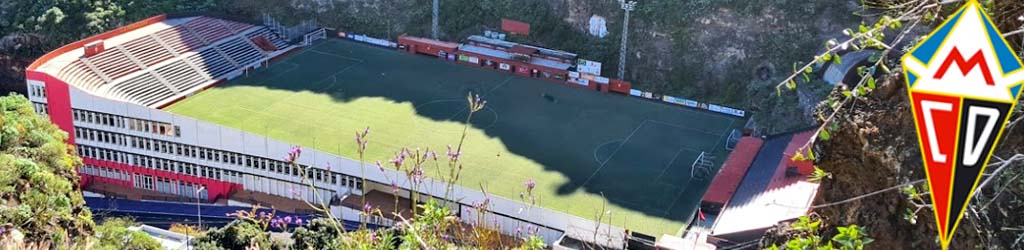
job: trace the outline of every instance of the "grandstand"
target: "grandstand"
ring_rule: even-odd
[[[713,156],[728,156],[730,134],[743,124],[742,117],[629,96],[629,84],[615,79],[583,83],[570,81],[575,54],[473,37],[478,54],[459,57],[458,64],[426,56],[400,52],[391,42],[372,45],[334,39],[305,46],[289,44],[270,28],[205,16],[174,18],[159,16],[65,46],[38,59],[26,72],[28,86],[46,88],[47,94],[29,96],[69,137],[84,160],[82,184],[97,182],[189,197],[202,190],[198,197],[210,201],[231,199],[239,190],[314,202],[313,189],[333,199],[362,196],[370,192],[389,193],[392,185],[407,191],[414,188],[392,170],[366,171],[367,187],[358,181],[364,173],[350,144],[351,132],[370,126],[374,128],[367,160],[384,160],[402,146],[425,146],[442,150],[456,139],[466,115],[463,102],[467,93],[481,94],[489,103],[470,123],[462,185],[453,189],[455,212],[485,198],[492,200],[494,219],[503,232],[511,234],[524,223],[540,228],[540,234],[548,243],[564,235],[595,235],[594,228],[608,229],[608,242],[621,241],[622,227],[651,235],[676,234],[692,220],[702,195],[721,164]],[[526,179],[537,180],[538,206],[523,214],[518,196]],[[307,148],[295,167],[280,160],[293,144]],[[502,48],[531,54],[531,62],[517,62],[503,56]],[[605,205],[616,213],[610,221],[595,222],[593,216]],[[305,186],[298,169],[309,171],[315,184]],[[441,198],[449,191],[429,188],[423,194]],[[430,46],[412,46],[405,52],[430,51]],[[488,193],[482,193],[478,185],[487,185]],[[465,221],[475,216],[458,214]]]
[[[68,53],[64,58],[51,59],[43,68],[59,68],[57,77],[93,94],[150,107],[159,108],[216,82],[240,75],[244,68],[256,66],[261,62],[292,49],[285,41],[265,27],[201,16],[167,20],[144,27],[113,38],[102,40],[105,50],[95,55],[84,57]],[[277,47],[277,51],[264,51],[251,41],[257,37],[267,39]]]

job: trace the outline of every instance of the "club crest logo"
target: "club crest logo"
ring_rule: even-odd
[[[1008,117],[1019,97],[1024,77],[1021,61],[1003,38],[987,14],[975,0],[971,0],[954,13],[929,36],[903,57],[903,67],[924,165],[937,224],[938,234],[943,249],[947,248],[967,206],[971,199],[993,151],[1002,135]]]

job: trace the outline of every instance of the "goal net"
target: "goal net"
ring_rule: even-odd
[[[714,157],[708,153],[702,151],[694,162],[691,167],[691,177],[698,180],[704,180],[708,178],[712,173],[714,166]]]
[[[726,142],[725,147],[728,150],[733,150],[736,146],[740,140],[742,136],[742,132],[741,131],[737,129],[733,129],[730,134]]]
[[[315,41],[325,39],[326,37],[326,31],[324,28],[320,28],[304,35],[303,44],[304,46],[308,46],[315,42]]]

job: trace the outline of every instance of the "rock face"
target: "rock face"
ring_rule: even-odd
[[[896,74],[884,79],[877,89],[864,97],[850,103],[837,115],[838,127],[829,140],[816,142],[819,167],[832,174],[832,178],[823,180],[814,204],[821,205],[840,201],[925,178],[904,80]],[[869,249],[932,249],[938,246],[934,215],[930,208],[924,208],[917,212],[915,224],[904,216],[918,208],[908,200],[908,196],[897,189],[850,202],[816,208],[813,212],[820,216],[829,230],[822,233],[829,238],[835,234],[834,227],[855,224],[866,227],[869,235],[876,240],[869,245]],[[1022,172],[1020,168],[1024,163],[1018,163],[1016,170],[1005,170],[993,185],[986,186],[970,207],[977,212],[967,211],[950,245],[950,249],[1010,249],[1020,232],[1004,232],[1004,228],[1018,228],[1022,225],[1020,195],[1024,185],[1015,183],[1011,177]],[[1024,147],[1021,125],[1003,132],[1006,136],[993,156],[1007,157],[1021,152]],[[785,224],[768,234],[762,242],[780,244],[787,240]],[[989,206],[983,209],[981,204],[988,203],[1005,186],[1006,190]],[[831,109],[820,105],[817,112],[825,116],[831,114]],[[927,201],[927,183],[916,185]]]
[[[824,180],[815,203],[820,204],[842,200],[908,182],[925,178],[920,157],[913,119],[906,92],[902,79],[890,78],[877,89],[865,98],[852,102],[837,118],[839,128],[833,135],[832,140],[818,143],[821,153],[819,167],[833,174],[833,178]],[[919,213],[916,225],[902,217],[907,209],[916,210],[905,195],[898,191],[893,191],[852,202],[815,210],[829,225],[857,224],[868,228],[869,234],[877,240],[870,247],[884,249],[915,248],[934,248],[937,233],[934,229],[934,217],[931,210],[925,209]],[[957,243],[975,243],[961,233]]]

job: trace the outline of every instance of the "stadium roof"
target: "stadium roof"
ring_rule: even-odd
[[[815,130],[810,130],[770,137],[765,142],[750,167],[733,197],[719,215],[712,232],[713,235],[735,241],[741,241],[748,237],[759,237],[764,230],[773,226],[779,222],[794,219],[800,216],[806,215],[817,192],[819,184],[807,181],[805,175],[792,175],[787,172],[787,168],[794,163],[791,161],[792,155],[814,135]]]
[[[149,24],[139,28],[103,39],[104,46],[108,49],[151,34],[164,29],[173,27],[187,22],[198,17],[185,17],[183,18],[165,19],[162,21]],[[35,70],[50,74],[53,76],[57,76],[60,70],[72,62],[82,57],[85,53],[84,48],[75,48],[75,49],[62,53],[46,61]]]
[[[407,36],[403,35],[401,38],[425,44],[429,44],[435,46],[454,49],[458,47],[460,45],[457,43],[449,42],[423,38],[411,36]]]
[[[738,143],[723,165],[721,169],[712,182],[708,190],[703,197],[703,201],[725,205],[733,195],[743,179],[764,142],[760,138],[754,137],[743,137]]]
[[[459,45],[459,50],[493,57],[510,60],[514,60],[509,52],[490,48],[466,44]],[[528,63],[555,69],[567,70],[573,65],[543,58],[532,57]]]
[[[550,49],[529,45],[512,42],[503,40],[495,39],[477,35],[473,35],[466,39],[475,42],[498,46],[508,49],[511,49],[512,47],[519,46],[537,49],[539,54],[547,56],[569,60],[574,60],[577,58],[577,54],[559,50]]]

